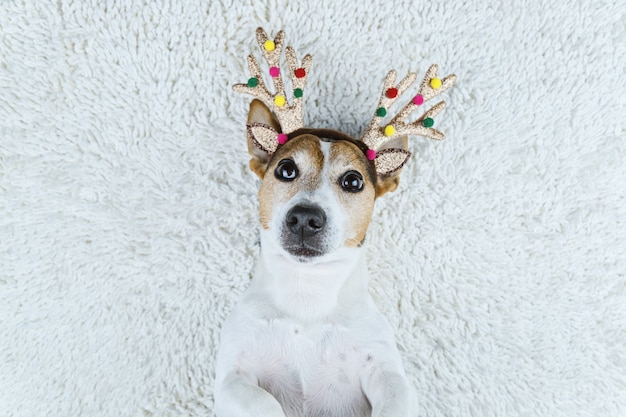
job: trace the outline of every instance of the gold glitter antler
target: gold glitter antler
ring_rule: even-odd
[[[307,54],[303,59],[300,67],[293,47],[287,46],[285,50],[285,55],[290,75],[293,92],[292,104],[289,103],[286,95],[280,67],[281,54],[284,40],[284,31],[279,31],[274,40],[270,40],[263,28],[257,28],[256,37],[262,53],[269,66],[269,74],[273,81],[275,93],[271,93],[264,82],[259,64],[253,55],[248,56],[248,66],[252,76],[246,84],[237,84],[232,87],[237,92],[249,94],[260,99],[272,110],[278,120],[282,130],[282,134],[285,135],[303,127],[302,97],[312,59],[311,55]],[[282,141],[282,136],[277,140]]]
[[[398,97],[404,93],[416,81],[417,73],[410,72],[395,86],[397,74],[395,70],[390,71],[385,78],[381,97],[374,115],[361,139],[370,149],[368,158],[374,159],[378,172],[387,174],[394,171],[389,171],[396,162],[390,162],[391,158],[401,164],[393,170],[399,169],[406,161],[411,153],[397,149],[389,149],[378,152],[384,145],[395,137],[406,135],[417,135],[439,140],[444,139],[444,134],[433,128],[435,116],[439,114],[445,107],[445,102],[441,101],[425,112],[422,116],[412,123],[406,123],[406,118],[415,110],[420,107],[428,100],[441,94],[453,86],[457,77],[453,74],[441,79],[437,77],[438,67],[435,63],[428,70],[420,85],[419,91],[388,124],[382,126],[383,119],[387,116],[388,110]]]

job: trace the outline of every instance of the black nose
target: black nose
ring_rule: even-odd
[[[326,222],[326,216],[323,210],[316,206],[296,205],[288,211],[286,218],[286,222],[289,228],[293,233],[303,237],[308,237],[318,233],[324,229]]]

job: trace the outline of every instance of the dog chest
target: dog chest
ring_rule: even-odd
[[[341,415],[369,415],[369,404],[362,391],[360,378],[363,372],[372,362],[372,356],[353,331],[342,325],[330,323],[310,325],[305,327],[290,319],[272,319],[259,326],[253,334],[249,346],[241,356],[239,365],[244,368],[251,369],[258,379],[260,386],[275,396],[289,416],[308,416],[326,415],[331,409],[334,416],[339,410]]]

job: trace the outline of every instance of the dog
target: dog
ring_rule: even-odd
[[[392,135],[388,126],[378,126],[383,117],[378,109],[387,107],[416,80],[412,74],[395,86],[395,73],[388,75],[376,114],[361,141],[336,130],[307,128],[302,125],[301,106],[302,94],[295,93],[292,105],[277,97],[285,94],[283,81],[275,80],[284,36],[281,30],[273,41],[259,27],[257,39],[274,79],[275,92],[271,93],[264,83],[259,65],[253,57],[248,60],[253,77],[245,84],[236,85],[235,90],[258,96],[249,105],[247,137],[251,171],[261,179],[258,194],[261,250],[252,281],[223,325],[216,369],[215,390],[215,412],[218,417],[322,417],[345,416],[407,417],[416,415],[417,400],[407,378],[391,327],[376,306],[368,291],[368,274],[366,254],[366,237],[376,199],[398,188],[401,169],[409,156],[407,134],[427,130],[429,138],[441,133],[425,125],[423,121],[439,112],[430,110],[415,125],[403,122],[407,115],[394,119]],[[299,67],[293,50],[287,47],[286,53],[294,91],[303,92],[311,56],[306,56]],[[446,77],[438,88],[431,87],[434,73],[429,70],[419,94],[426,100],[454,82],[454,76]]]

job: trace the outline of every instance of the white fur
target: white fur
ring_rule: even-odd
[[[348,217],[343,211],[327,175],[330,143],[322,143],[325,160],[320,177],[324,179],[316,190],[297,194],[286,204],[275,208],[268,229],[261,232],[261,255],[251,284],[224,325],[218,358],[215,396],[217,417],[278,416],[297,417],[349,416],[406,417],[413,408],[410,404],[413,400],[391,329],[367,292],[368,276],[364,248],[344,248]],[[311,262],[299,262],[283,249],[279,242],[286,214],[293,206],[302,203],[319,205],[326,212],[330,252]]]

